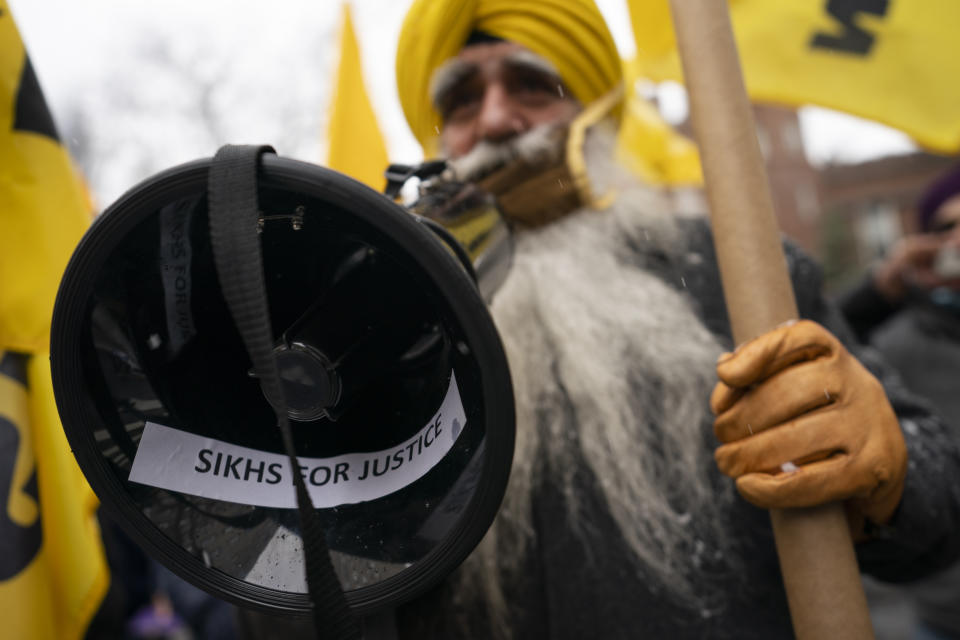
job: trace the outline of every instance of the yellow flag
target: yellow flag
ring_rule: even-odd
[[[60,425],[52,393],[48,353],[50,322],[56,289],[67,260],[91,219],[83,188],[57,135],[6,1],[0,0],[0,89],[4,98],[0,111],[0,218],[4,230],[0,237],[0,502],[0,606],[3,638],[81,638],[106,591],[109,579],[95,516],[96,500],[75,462]]]
[[[729,0],[730,11],[748,92],[754,101],[792,105],[814,104],[854,114],[900,129],[931,150],[950,153],[960,150],[960,53],[960,1],[943,0]],[[637,62],[644,76],[656,81],[682,79],[666,0],[628,0],[637,44]]]
[[[626,98],[617,140],[616,152],[619,161],[647,182],[674,186],[681,185],[702,185],[703,179],[698,150],[692,141],[678,132],[663,119],[655,106],[638,93],[635,89],[638,77],[636,69],[628,65],[625,69],[625,84],[629,92]]]
[[[388,155],[373,109],[364,86],[359,48],[352,23],[349,6],[346,2],[342,5],[341,51],[328,129],[329,150],[327,164],[331,168],[344,173],[378,190],[382,190],[385,184],[384,172],[388,164]]]
[[[59,141],[34,73],[5,0],[0,0],[0,93],[4,98],[0,111],[0,215],[3,231],[0,241],[0,347],[25,352],[47,349],[52,308],[60,278],[73,249],[90,222],[90,214],[79,178],[73,169],[67,153]]]

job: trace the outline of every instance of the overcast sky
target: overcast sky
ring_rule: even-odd
[[[85,167],[101,205],[109,202],[139,180],[173,164],[211,155],[223,143],[273,143],[281,154],[321,163],[325,153],[324,118],[336,61],[340,0],[167,0],[160,2],[125,0],[8,0],[60,130],[86,149]],[[410,0],[352,0],[354,21],[361,44],[366,81],[393,160],[416,161],[421,154],[402,117],[394,85],[394,55],[398,31]],[[821,109],[802,109],[801,123],[808,155],[813,162],[849,162],[913,149],[906,136],[885,127]],[[598,0],[624,57],[634,50],[624,0]],[[668,118],[678,118],[686,111],[682,91],[667,91],[660,96]]]

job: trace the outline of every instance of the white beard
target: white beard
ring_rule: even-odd
[[[498,518],[461,573],[459,600],[480,597],[505,637],[508,606],[501,585],[535,541],[531,520],[531,493],[542,481],[538,459],[547,456],[553,468],[569,470],[561,476],[547,479],[562,491],[567,505],[567,522],[550,523],[581,535],[581,489],[574,481],[574,468],[584,459],[620,532],[654,590],[669,593],[698,612],[713,598],[697,587],[696,570],[704,562],[733,564],[732,543],[721,516],[734,497],[729,482],[717,488],[709,475],[715,463],[702,431],[709,420],[708,396],[715,381],[715,362],[723,348],[697,317],[687,297],[641,267],[637,246],[654,248],[674,256],[686,249],[660,193],[620,180],[616,204],[602,212],[584,210],[543,228],[518,234],[512,270],[493,301],[492,312],[506,350],[514,386],[517,415],[516,451],[509,486]]]

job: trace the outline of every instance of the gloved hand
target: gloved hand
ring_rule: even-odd
[[[939,258],[945,250],[954,249],[960,244],[960,235],[953,231],[950,235],[940,234],[918,234],[907,236],[896,243],[888,255],[872,273],[874,288],[889,302],[896,303],[902,301],[910,287],[928,290],[941,286],[956,285],[957,273],[941,270]]]
[[[899,423],[879,381],[862,366],[829,331],[811,321],[803,320],[783,325],[720,357],[717,366],[719,381],[711,396],[715,435],[723,443],[714,454],[720,470],[735,480],[742,497],[762,508],[806,507],[843,500],[856,538],[865,518],[877,525],[889,522],[902,496],[908,456]]]

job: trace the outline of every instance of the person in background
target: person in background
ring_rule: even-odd
[[[113,519],[101,512],[99,520],[111,573],[111,583],[109,591],[85,635],[86,640],[243,640],[237,607],[203,591],[181,579],[145,553],[119,526]]]
[[[895,244],[885,259],[873,269],[859,286],[843,295],[839,300],[840,308],[860,340],[875,346],[900,373],[906,386],[930,399],[953,424],[960,425],[960,395],[955,377],[960,371],[960,165],[956,165],[931,185],[918,203],[917,219],[919,232],[905,237]]]
[[[950,433],[953,441],[960,441],[960,167],[959,163],[932,183],[917,204],[918,232],[904,237],[892,248],[887,257],[870,272],[860,285],[839,298],[839,306],[860,340],[876,348],[900,374],[906,387],[927,399],[953,429]],[[960,564],[928,579],[912,584],[900,592],[913,604],[917,620],[916,639],[960,638]],[[879,589],[880,607],[891,599]]]

